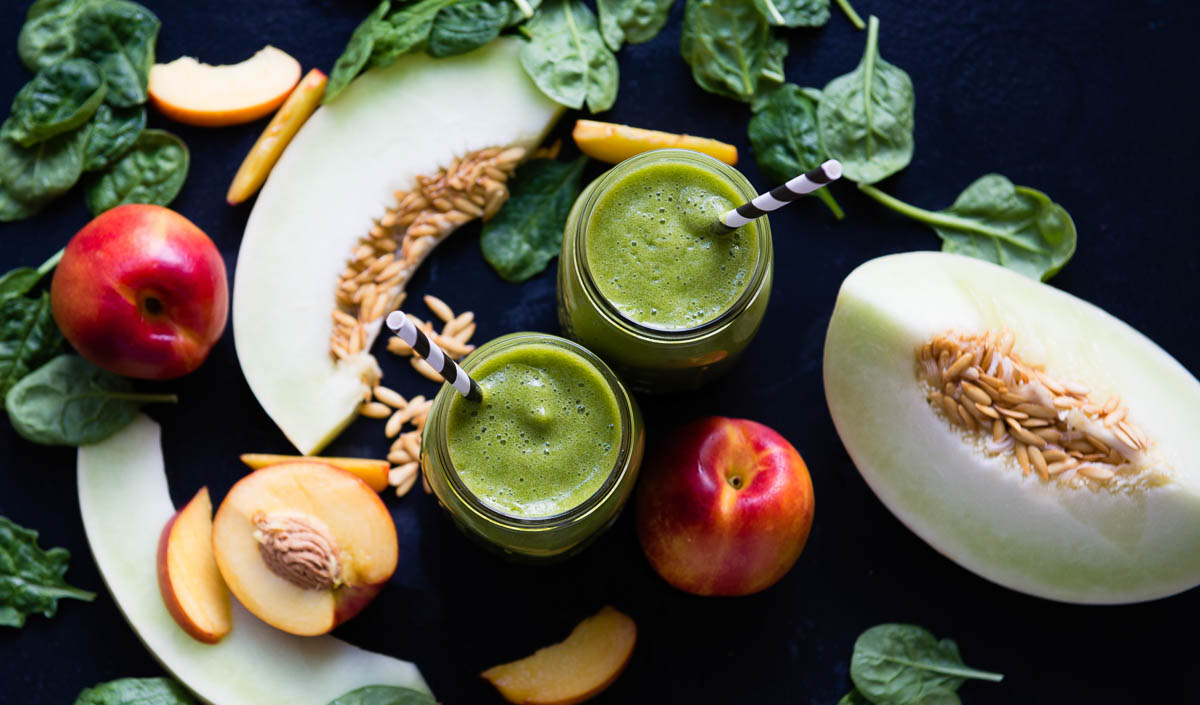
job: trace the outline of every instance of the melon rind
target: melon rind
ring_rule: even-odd
[[[402,686],[428,692],[428,688],[414,664],[363,650],[329,636],[303,637],[288,635],[265,624],[234,603],[232,632],[215,645],[202,644],[185,633],[169,614],[160,595],[156,569],[157,544],[162,528],[175,512],[168,490],[158,424],[141,414],[129,426],[103,442],[78,448],[78,488],[83,521],[91,551],[114,600],[143,643],[167,670],[204,701],[218,705],[324,705],[348,691],[370,684]]]
[[[421,52],[402,57],[389,67],[372,70],[355,80],[336,100],[316,111],[294,138],[267,179],[247,222],[235,270],[232,320],[236,352],[247,382],[263,408],[302,454],[316,454],[353,419],[367,389],[363,379],[377,364],[367,351],[335,363],[329,354],[335,286],[353,248],[394,200],[394,191],[413,188],[417,176],[436,173],[456,157],[491,146],[537,146],[563,109],[544,96],[519,64],[520,39],[501,38],[471,53],[434,60]],[[370,343],[379,332],[381,320],[370,327]]]
[[[864,479],[889,510],[938,551],[986,579],[1021,592],[1064,602],[1106,604],[1142,601],[1174,594],[1200,583],[1200,383],[1172,357],[1136,330],[1091,304],[990,263],[944,253],[912,253],[878,258],[855,269],[842,285],[828,331],[824,357],[824,379],[828,404],[838,433]],[[1166,485],[1133,492],[1061,487],[1021,473],[1008,459],[986,456],[928,405],[917,379],[915,356],[920,345],[945,332],[978,333],[1005,325],[1015,333],[1016,351],[1025,361],[1044,364],[1051,375],[1088,385],[1095,400],[1119,393],[1132,419],[1151,438],[1151,454],[1172,479]]]

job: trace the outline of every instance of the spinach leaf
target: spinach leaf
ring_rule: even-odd
[[[165,131],[151,129],[142,131],[129,151],[87,186],[86,201],[89,209],[94,216],[121,204],[146,203],[168,206],[178,194],[186,180],[189,164],[189,153],[185,144],[177,137]]]
[[[429,34],[427,50],[431,56],[442,57],[465,53],[487,44],[496,38],[504,28],[523,19],[518,8],[507,0],[474,0],[441,8],[436,14]]]
[[[772,25],[791,27],[819,27],[826,24],[830,15],[829,0],[756,0],[760,9]]]
[[[88,139],[89,129],[85,126],[26,148],[9,139],[0,138],[0,221],[17,220],[36,213],[52,200],[71,188],[78,180],[82,172],[84,153]]]
[[[682,56],[692,68],[693,78],[700,87],[709,92],[753,104],[769,91],[784,81],[783,60],[788,52],[786,40],[774,34],[766,18],[752,0],[686,0],[680,48]]]
[[[810,97],[803,88],[789,82],[767,96],[763,106],[750,120],[748,134],[759,167],[773,184],[780,184],[802,173],[817,167],[828,158],[820,142],[816,113],[817,101]],[[822,200],[838,219],[842,219],[844,214],[828,187],[815,191],[814,195]]]
[[[864,695],[856,689],[853,689],[839,700],[837,705],[873,705],[872,701],[868,700]]]
[[[865,29],[867,25],[863,21],[860,16],[851,5],[850,0],[836,0],[837,3],[847,17],[856,29],[861,30]]]
[[[66,598],[90,601],[95,597],[94,593],[71,587],[64,580],[70,556],[66,549],[59,547],[44,551],[37,544],[38,533],[20,526],[0,515],[0,626],[23,627],[28,615],[40,612],[45,618],[53,617],[57,609],[57,600]]]
[[[394,686],[370,685],[344,694],[329,703],[329,705],[435,705],[436,701],[431,695],[408,688]]]
[[[971,256],[1007,267],[1035,279],[1047,280],[1061,269],[1074,253],[1077,239],[1076,228],[1068,212],[1042,192],[1015,184],[999,174],[988,174],[973,182],[948,209],[932,212],[906,204],[872,186],[860,185],[861,190],[884,205],[906,216],[930,225],[943,241],[943,251]]]
[[[25,267],[21,267],[11,270],[0,277],[0,301],[25,295],[52,269],[59,263],[64,251],[60,250],[36,269]]]
[[[968,679],[980,679],[999,682],[1004,676],[965,666],[954,641],[947,639],[939,641],[926,629],[909,624],[883,624],[867,629],[856,641],[851,659],[850,676],[857,690],[871,702],[892,705],[917,705],[937,693],[954,692]]]
[[[616,53],[624,41],[633,44],[648,42],[658,34],[666,23],[674,0],[597,0],[597,7],[602,35],[609,48]]]
[[[21,379],[51,359],[61,351],[63,338],[52,316],[49,293],[44,291],[40,297],[16,296],[0,300],[0,394],[6,394]]]
[[[580,183],[586,156],[566,164],[548,159],[535,159],[519,167],[509,183],[511,198],[493,219],[483,225],[481,241],[483,256],[502,278],[511,282],[522,282],[541,272],[550,260],[560,252],[564,228],[570,209],[580,191]]]
[[[76,15],[92,0],[37,0],[29,9],[18,38],[18,53],[22,61],[29,70],[36,73],[62,60],[75,55],[76,41],[73,29]]]
[[[417,50],[426,45],[436,17],[442,9],[454,4],[459,0],[419,0],[395,11],[388,15],[381,31],[377,34],[369,62],[371,67],[385,67],[390,65],[400,56]]]
[[[83,167],[85,171],[98,171],[108,167],[129,150],[146,126],[146,109],[142,106],[127,108],[115,108],[103,103],[96,112],[89,124],[90,132],[86,147]]]
[[[332,100],[358,75],[367,64],[372,54],[376,37],[383,29],[382,23],[391,6],[390,0],[382,0],[372,13],[356,28],[349,41],[346,48],[336,61],[330,74],[322,100],[323,104]]]
[[[601,36],[596,16],[581,0],[549,0],[525,26],[531,38],[520,50],[520,60],[526,72],[545,95],[565,106],[579,110],[586,102],[589,112],[596,113],[609,109],[615,101],[618,88],[618,68],[616,60]]]
[[[822,142],[831,157],[840,160],[846,177],[860,183],[875,183],[905,168],[912,159],[915,97],[912,83],[907,73],[878,57],[878,18],[870,16],[867,43],[861,62],[855,70],[830,82],[824,89],[818,109],[818,120]]]
[[[188,692],[177,682],[168,678],[124,678],[99,684],[81,692],[74,705],[194,705],[194,701]]]
[[[74,355],[60,355],[23,378],[8,391],[5,400],[11,423],[17,432],[30,441],[45,445],[83,445],[103,440],[130,424],[142,404],[156,402],[177,402],[175,395],[136,394],[130,381],[96,367],[82,358]]]
[[[154,62],[156,40],[161,24],[157,17],[141,5],[123,0],[93,0],[82,8],[75,17],[73,24],[76,46],[75,55],[92,61],[100,67],[108,87],[106,101],[117,107],[129,107],[146,103],[149,71]]]
[[[26,148],[54,136],[72,130],[86,123],[98,109],[106,94],[106,85],[99,68],[91,62],[83,59],[67,59],[42,71],[18,92],[12,104],[10,117],[0,130],[0,136],[11,139]]]

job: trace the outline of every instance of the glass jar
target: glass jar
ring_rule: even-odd
[[[640,154],[621,162],[587,186],[575,202],[566,223],[558,272],[558,315],[564,334],[592,350],[612,366],[622,380],[638,391],[657,393],[696,389],[731,366],[756,334],[766,310],[773,279],[773,249],[769,224],[765,215],[746,227],[757,228],[757,261],[743,291],[731,306],[712,319],[692,328],[663,328],[646,325],[624,315],[598,288],[589,263],[586,244],[589,226],[599,198],[639,167],[680,162],[699,167],[726,182],[747,202],[757,195],[749,181],[737,170],[709,156],[689,150],[665,149]]]
[[[597,373],[615,401],[618,413],[619,441],[613,466],[597,490],[580,503],[560,513],[548,516],[523,517],[502,510],[473,493],[456,468],[450,452],[449,425],[451,404],[458,393],[449,385],[444,385],[435,398],[422,435],[421,468],[440,504],[465,533],[485,546],[515,560],[534,562],[565,558],[580,551],[614,522],[632,491],[644,452],[645,440],[644,424],[636,402],[609,368],[591,352],[574,342],[548,334],[524,332],[507,335],[488,342],[468,356],[461,367],[469,374],[494,355],[519,353],[521,347],[535,344],[559,348],[580,358]]]

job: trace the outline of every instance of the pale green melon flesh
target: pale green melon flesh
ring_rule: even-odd
[[[114,600],[145,645],[165,667],[200,698],[217,705],[324,705],[345,692],[370,684],[394,685],[429,691],[414,664],[357,648],[329,636],[299,637],[283,633],[258,620],[234,602],[234,630],[215,646],[196,641],[181,629],[165,608],[157,582],[156,557],[160,531],[175,511],[169,496],[157,423],[141,415],[131,425],[101,443],[78,449],[78,487],[83,520],[91,550]]]
[[[417,175],[434,174],[456,157],[491,146],[536,146],[563,109],[540,92],[518,64],[519,39],[501,38],[469,54],[433,60],[422,52],[400,58],[392,66],[367,72],[328,105],[315,112],[287,148],[258,196],[243,237],[234,277],[233,326],[237,356],[248,384],[263,408],[302,454],[317,453],[353,419],[367,389],[362,379],[376,364],[366,351],[335,364],[329,353],[335,286],[354,246],[394,200],[394,191],[413,188]],[[372,342],[381,325],[371,326]]]
[[[941,553],[983,577],[1016,590],[1051,599],[1082,603],[1124,603],[1167,596],[1200,583],[1200,383],[1167,353],[1126,324],[1082,300],[989,263],[943,253],[912,253],[875,259],[854,270],[842,285],[827,335],[823,377],[832,418],[851,457],[870,487],[898,518]],[[1015,335],[1016,351],[1028,364],[1044,363],[1048,374],[1088,385],[1095,400],[1119,393],[1132,419],[1150,438],[1153,464],[1171,478],[1164,486],[1127,492],[1067,487],[1022,474],[1008,456],[987,456],[930,406],[917,379],[916,354],[920,345],[945,332],[979,333],[1007,326]]]

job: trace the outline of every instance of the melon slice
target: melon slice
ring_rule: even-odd
[[[288,635],[263,623],[234,604],[234,630],[218,644],[208,645],[196,641],[175,623],[159,594],[155,562],[159,531],[175,512],[168,492],[158,424],[141,415],[132,424],[105,441],[78,449],[78,487],[83,520],[92,552],[114,600],[145,645],[163,665],[200,698],[221,705],[324,705],[345,692],[370,684],[403,686],[429,692],[414,664],[357,648],[329,636],[307,638]]]
[[[364,351],[336,361],[329,354],[335,286],[354,245],[394,201],[394,191],[413,188],[418,176],[436,173],[457,157],[492,146],[535,147],[563,109],[543,95],[528,78],[519,64],[520,40],[501,38],[469,54],[433,60],[422,52],[403,57],[389,67],[370,71],[350,85],[335,102],[320,108],[301,129],[278,162],[259,195],[243,236],[234,280],[233,329],[238,357],[248,384],[264,409],[302,454],[316,454],[353,419],[379,368],[368,351],[383,319],[373,322]]]
[[[1075,603],[1127,603],[1166,596],[1200,584],[1200,402],[1200,383],[1168,354],[1126,324],[1080,299],[987,262],[941,253],[914,253],[878,258],[859,267],[843,283],[827,334],[824,361],[826,395],[835,425],[854,463],[879,498],[902,522],[944,555],[993,582],[1037,596]],[[950,415],[940,397],[950,390],[965,407],[994,380],[967,382],[980,359],[958,365],[949,388],[929,382],[954,366],[960,349],[929,365],[917,359],[930,341],[977,339],[992,330],[992,349],[1013,348],[991,376],[1004,375],[1001,365],[1043,365],[1037,383],[1007,384],[1006,393],[1032,398],[1024,410],[1034,412],[1046,405],[1061,410],[1045,425],[1030,415],[1016,431],[1004,420],[998,430],[979,422],[990,417],[978,412],[969,422]],[[1116,455],[1087,454],[1088,463],[1063,453],[1091,448],[1089,436]],[[1006,400],[980,397],[984,406],[1016,411]],[[1030,431],[1059,442],[1024,444],[1009,432],[1031,441]],[[1039,471],[1029,459],[1036,452],[1050,462]],[[1130,425],[1106,424],[1119,416]],[[991,435],[1004,430],[999,444]]]

